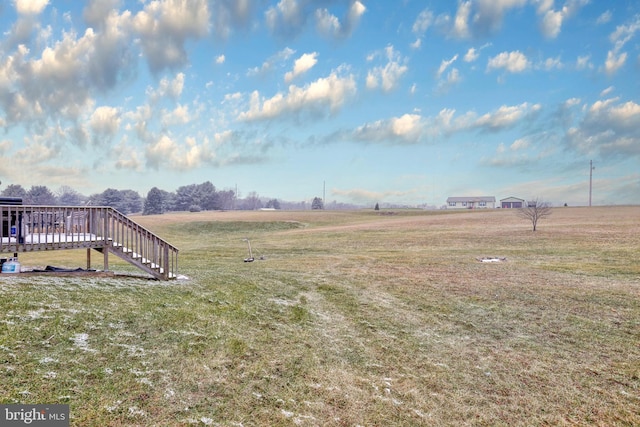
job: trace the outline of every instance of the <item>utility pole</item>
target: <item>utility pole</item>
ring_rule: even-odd
[[[596,168],[593,166],[593,162],[594,161],[590,160],[590,169],[589,188],[589,207],[593,206],[592,205],[592,180],[593,170]]]
[[[323,181],[323,209],[325,206],[326,202],[325,198],[326,194],[326,181]]]

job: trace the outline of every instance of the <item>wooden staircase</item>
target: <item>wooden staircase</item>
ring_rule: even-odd
[[[109,271],[109,254],[113,254],[135,266],[159,280],[168,280],[177,278],[177,269],[178,249],[111,207],[76,207],[21,205],[0,205],[2,224],[0,228],[0,253],[14,253],[49,250],[87,249],[87,268],[90,268],[91,260],[90,251],[95,250],[103,254],[104,271]]]

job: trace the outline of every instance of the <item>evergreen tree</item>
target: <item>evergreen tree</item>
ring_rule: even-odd
[[[156,187],[153,187],[147,194],[146,199],[144,203],[143,215],[163,214],[165,211],[165,197],[162,191]]]
[[[2,196],[7,197],[14,197],[23,199],[23,201],[25,200],[27,196],[27,191],[20,185],[16,184],[12,184],[8,186],[2,191]]]
[[[191,185],[183,186],[179,187],[176,191],[175,204],[175,209],[179,211],[188,211],[190,207],[195,205],[199,205],[199,201],[197,195],[197,184],[189,184]]]
[[[318,197],[315,197],[312,202],[311,208],[313,209],[311,210],[320,210],[324,209],[324,204],[322,199]]]
[[[90,201],[93,206],[109,206],[126,215],[135,212],[140,212],[142,209],[142,200],[137,192],[133,190],[119,190],[110,188],[101,193],[90,196]]]
[[[61,186],[57,193],[58,203],[63,206],[80,206],[84,204],[85,197],[72,188],[68,186]]]
[[[120,194],[122,201],[121,205],[127,214],[132,213],[137,213],[142,211],[143,207],[143,202],[138,192],[131,190],[121,190]]]
[[[268,201],[265,207],[267,208],[278,209],[278,210],[282,208],[281,207],[280,202],[276,199],[272,199]]]
[[[221,209],[217,192],[215,186],[209,181],[199,184],[196,188],[195,195],[197,204],[204,210],[219,210]]]
[[[22,201],[26,204],[37,205],[56,205],[57,201],[55,195],[45,186],[32,186],[27,193],[25,199]]]

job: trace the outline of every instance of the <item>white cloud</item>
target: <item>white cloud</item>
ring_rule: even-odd
[[[210,163],[217,157],[208,140],[198,144],[194,138],[187,138],[184,144],[180,144],[176,141],[167,135],[162,135],[147,146],[145,150],[146,162],[148,166],[155,169],[166,168],[179,171],[189,170],[200,166],[205,163]]]
[[[621,52],[625,45],[634,37],[636,33],[640,31],[640,15],[636,15],[630,24],[626,25],[619,25],[616,29],[610,36],[610,41],[614,44],[613,49],[608,52],[604,67],[606,73],[611,75],[615,73],[625,64],[627,57],[627,52]]]
[[[310,16],[314,16],[316,23],[316,28],[320,34],[333,39],[340,39],[348,37],[357,26],[366,9],[363,3],[358,0],[351,1],[345,16],[341,20],[333,14],[326,8],[315,8],[314,0],[280,0],[277,5],[269,7],[265,14],[265,19],[267,26],[272,33],[283,38],[291,38],[303,31]]]
[[[474,48],[469,48],[463,59],[464,59],[465,62],[472,62],[476,61],[479,57],[479,52]]]
[[[520,138],[516,140],[509,146],[510,150],[515,151],[523,150],[529,147],[530,143],[529,142],[526,138]]]
[[[519,51],[513,51],[511,52],[503,52],[494,57],[489,59],[487,69],[489,71],[502,68],[512,73],[518,73],[527,70],[531,64],[525,55]]]
[[[113,148],[113,154],[115,158],[115,164],[116,169],[120,169],[138,171],[142,170],[143,163],[140,159],[140,156],[136,148],[126,143],[126,141],[122,141]]]
[[[438,90],[442,91],[447,89],[451,86],[459,82],[460,80],[459,70],[456,68],[452,68],[446,75],[445,79],[440,81],[438,84]],[[441,79],[443,74],[447,71],[447,69],[457,60],[458,56],[456,53],[450,60],[443,60],[436,74],[436,79]]]
[[[316,25],[319,32],[324,35],[330,37],[334,37],[341,33],[341,25],[339,20],[336,16],[331,14],[327,9],[318,9],[316,12]]]
[[[458,56],[456,53],[450,60],[442,60],[439,68],[437,72],[437,78],[440,78],[441,76],[451,64],[457,60]]]
[[[447,74],[446,82],[448,86],[459,82],[460,81],[460,77],[458,69],[454,68]]]
[[[640,131],[637,125],[640,120],[640,105],[633,101],[620,103],[618,98],[612,98],[594,102],[586,111],[585,115],[581,122],[569,129],[566,134],[566,140],[570,147],[586,154],[593,154],[598,153],[604,157],[618,156],[633,157],[640,156]]]
[[[267,25],[273,32],[282,31],[288,27],[299,28],[304,22],[303,9],[296,0],[280,0],[276,6],[272,6],[265,12],[265,16]]]
[[[456,133],[476,130],[495,132],[514,127],[523,121],[532,119],[539,113],[542,108],[540,104],[523,103],[515,106],[502,106],[495,111],[483,115],[479,117],[472,111],[456,116],[456,111],[452,109],[443,109],[436,116],[424,117],[418,114],[406,114],[388,119],[370,122],[356,128],[347,138],[369,143],[412,144],[431,141],[444,135],[450,136]],[[525,141],[523,140],[512,146],[512,150],[525,148]]]
[[[500,130],[517,124],[520,120],[538,112],[542,107],[538,104],[531,105],[525,102],[519,105],[513,106],[502,106],[497,110],[491,113],[487,113],[480,117],[475,121],[474,126],[480,128],[492,131]]]
[[[631,40],[640,29],[640,15],[636,15],[633,19],[632,22],[627,25],[619,25],[616,29],[610,36],[610,40],[614,45],[614,49],[617,51],[621,50],[627,42]]]
[[[36,15],[41,13],[46,7],[50,2],[47,0],[14,0],[15,7],[18,14],[25,15]]]
[[[232,1],[234,0],[228,0],[224,1],[216,1],[208,3],[211,9],[212,25],[213,31],[217,37],[224,39],[228,38],[235,29],[240,29],[248,27],[251,22],[251,17],[254,11],[257,6],[257,2],[244,0]]]
[[[74,32],[65,33],[62,39],[51,46],[44,47],[40,56],[34,55],[33,60],[29,56],[30,52],[26,47],[20,46],[13,55],[8,57],[0,63],[0,86],[6,89],[0,93],[0,100],[7,124],[12,125],[19,123],[39,123],[43,125],[48,118],[67,119],[76,122],[92,106],[91,83],[95,81],[89,59],[95,58],[96,51],[95,44],[97,39],[93,30],[88,29],[80,39]]]
[[[554,4],[553,0],[542,0],[538,2],[538,14],[542,16],[542,19],[540,25],[542,33],[545,37],[552,39],[557,37],[561,30],[562,25],[567,19],[571,17],[583,6],[589,3],[589,0],[567,0],[562,8],[558,10],[553,10]]]
[[[513,9],[523,7],[527,2],[527,0],[477,0],[473,1],[460,1],[456,13],[450,33],[454,37],[458,38],[481,37],[494,33],[501,27],[506,13]]]
[[[501,28],[505,15],[510,11],[517,8],[521,8],[530,3],[535,6],[537,14],[541,16],[540,27],[544,37],[553,38],[557,37],[564,22],[576,13],[579,8],[589,3],[589,0],[566,0],[564,5],[558,10],[554,10],[554,0],[480,0],[470,1],[460,1],[458,7],[451,31],[451,35],[458,38],[485,36],[495,32]],[[449,22],[448,15],[441,22]]]
[[[160,81],[159,87],[156,93],[157,96],[163,97],[167,97],[175,100],[179,98],[184,88],[184,81],[185,77],[184,73],[177,73],[175,78],[171,80],[164,78]]]
[[[412,26],[412,32],[418,37],[414,42],[410,44],[411,48],[415,49],[419,49],[422,45],[422,38],[428,29],[434,22],[434,13],[427,8],[419,13],[414,22]]]
[[[558,11],[548,10],[544,15],[542,19],[541,25],[541,29],[544,36],[548,38],[556,38],[560,32],[564,17],[562,11]]]
[[[164,127],[179,125],[189,123],[192,119],[189,109],[188,105],[184,105],[178,104],[173,110],[169,111],[163,111],[161,122]]]
[[[412,27],[412,31],[416,36],[421,37],[425,34],[429,27],[433,24],[434,20],[434,16],[433,12],[428,9],[425,9],[419,13]]]
[[[589,115],[587,120],[592,121],[605,121],[616,128],[633,128],[640,120],[640,105],[636,104],[635,102],[629,101],[623,104],[615,104],[618,98],[614,98],[603,101],[598,101],[593,104],[589,110]]]
[[[622,67],[623,67],[625,63],[627,58],[627,52],[618,53],[610,50],[607,55],[607,58],[605,62],[605,69],[606,73],[612,75]]]
[[[119,129],[121,120],[119,111],[116,107],[102,106],[95,109],[95,110],[91,116],[89,123],[93,132],[105,135],[114,135]]]
[[[218,64],[223,64],[225,61],[226,59],[224,54],[217,56],[215,59],[215,63]]]
[[[449,36],[460,39],[477,38],[485,37],[494,33],[501,28],[504,17],[507,13],[513,9],[520,8],[526,5],[528,0],[465,0],[459,1],[454,17],[447,14],[441,14],[435,19],[435,24]]]
[[[184,65],[187,61],[187,53],[184,45],[187,39],[198,39],[205,36],[209,31],[210,13],[207,0],[192,0],[188,2],[181,0],[168,0],[163,2],[153,1],[145,4],[144,9],[136,14],[132,19],[132,26],[140,38],[140,42],[150,69],[154,74],[166,69],[172,69]]]
[[[353,75],[341,76],[336,72],[332,72],[328,77],[319,79],[303,87],[290,85],[287,93],[279,93],[268,99],[262,99],[258,91],[254,91],[251,95],[249,110],[239,113],[238,120],[259,120],[276,118],[286,114],[318,111],[328,107],[332,113],[337,110],[345,103],[347,99],[355,94],[356,90],[355,79]]]
[[[576,61],[576,68],[579,70],[588,69],[592,69],[593,65],[590,60],[592,56],[588,55],[584,55],[586,56],[579,56]]]
[[[394,49],[393,46],[388,46],[385,50],[385,55],[387,59],[387,64],[383,66],[375,67],[368,72],[366,80],[366,85],[368,89],[372,89],[381,88],[383,91],[388,92],[394,89],[398,86],[400,78],[407,72],[408,68],[407,66],[403,64],[404,60]]]
[[[605,24],[611,21],[612,17],[612,12],[609,10],[608,10],[604,12],[597,18],[596,23],[599,25]]]
[[[313,52],[311,53],[306,53],[304,54],[294,62],[294,67],[292,71],[285,74],[285,82],[289,83],[297,77],[305,73],[315,66],[317,62],[318,52]]]
[[[539,67],[547,71],[550,71],[554,69],[562,69],[564,66],[560,58],[556,57],[557,58],[547,58]]]
[[[405,137],[416,135],[420,131],[421,117],[416,114],[406,114],[398,118],[391,119],[391,130],[393,134],[398,136]]]
[[[571,98],[566,101],[562,104],[566,107],[572,107],[578,105],[580,105],[582,101],[578,98]]]
[[[468,24],[469,17],[471,12],[471,1],[464,1],[459,3],[454,22],[451,32],[455,37],[460,38],[468,38],[470,35],[470,30]]]
[[[600,97],[605,97],[609,95],[609,94],[615,90],[614,86],[610,86],[600,92]]]
[[[534,5],[536,2],[538,6],[537,9],[537,13],[539,14],[543,14],[554,7],[554,0],[533,0]]]
[[[466,62],[474,62],[478,59],[480,55],[480,51],[492,45],[491,43],[486,43],[479,48],[476,48],[478,49],[472,47],[468,49],[468,50],[462,59]]]
[[[296,51],[292,49],[287,47],[273,55],[268,58],[260,67],[256,67],[249,70],[248,69],[247,76],[265,75],[269,73],[276,65],[289,59]]]
[[[365,124],[359,127],[354,131],[353,137],[358,140],[368,142],[407,143],[417,143],[420,139],[424,130],[422,116],[415,114],[406,114],[400,117],[396,117],[386,120],[381,120]]]

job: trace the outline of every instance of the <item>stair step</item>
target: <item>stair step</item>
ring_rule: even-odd
[[[111,240],[109,245],[112,251],[124,259],[144,270],[145,270],[154,276],[159,279],[174,279],[178,276],[169,269],[168,273],[159,262],[161,258],[154,258],[161,254],[155,254],[155,250],[148,254],[149,258],[146,257],[142,254],[136,252],[134,248],[127,247],[125,244]]]

